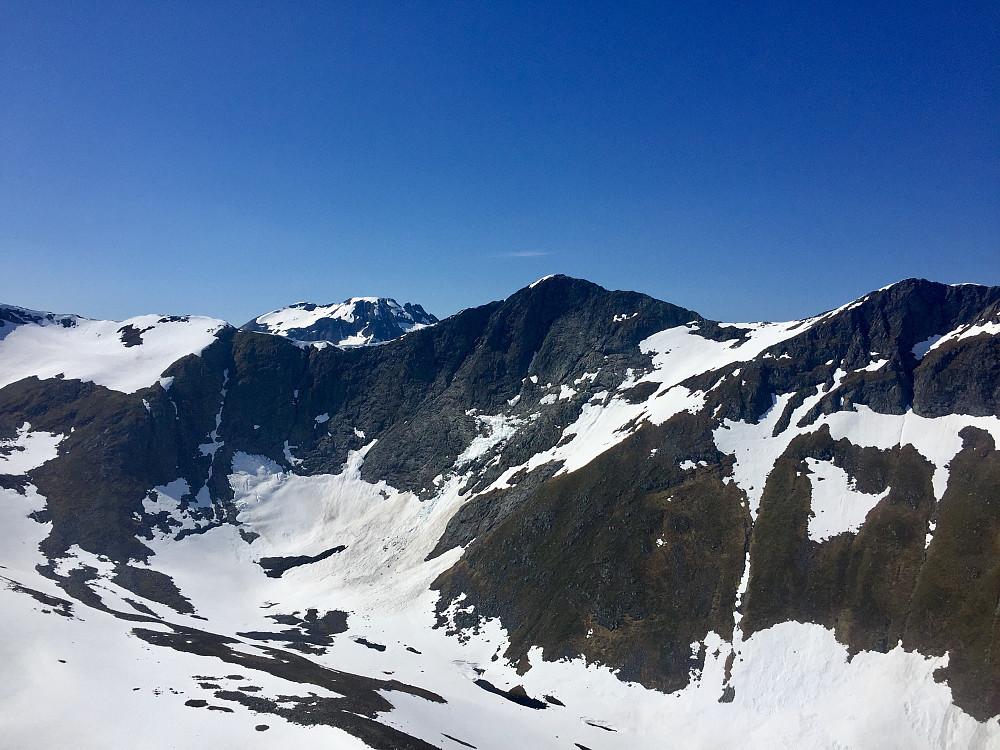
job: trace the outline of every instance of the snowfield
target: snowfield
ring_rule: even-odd
[[[161,373],[175,361],[188,354],[198,354],[215,339],[217,333],[226,325],[225,321],[202,317],[169,317],[146,315],[122,321],[95,321],[74,316],[65,318],[74,322],[71,327],[44,320],[42,324],[29,323],[14,327],[9,324],[0,327],[0,388],[32,375],[41,378],[62,377],[90,382],[129,394],[156,383]],[[128,345],[137,338],[142,342]]]

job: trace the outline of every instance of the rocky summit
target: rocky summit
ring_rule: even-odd
[[[418,306],[365,297],[326,307],[303,303],[261,316],[239,329],[215,319],[151,315],[113,323],[0,306],[0,745],[12,747],[427,748],[997,748],[1000,734],[1000,288],[905,280],[812,318],[780,323],[720,323],[651,297],[555,275],[497,301],[439,321]]]
[[[425,312],[421,306],[407,303],[401,306],[393,298],[351,298],[340,304],[318,305],[311,303],[298,303],[260,316],[242,326],[242,330],[254,331],[285,336],[291,340],[316,346],[333,345],[343,347],[359,346],[383,343],[416,329],[437,323],[437,318]]]

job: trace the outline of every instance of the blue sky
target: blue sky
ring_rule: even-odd
[[[145,312],[205,314],[240,322],[300,299],[324,303],[356,295],[383,295],[420,303],[439,316],[506,296],[547,273],[567,273],[613,288],[635,289],[723,320],[788,319],[817,313],[901,278],[918,275],[946,282],[1000,283],[1000,12],[996,3],[767,3],[744,9],[740,3],[428,3],[0,2],[0,302],[116,320]]]

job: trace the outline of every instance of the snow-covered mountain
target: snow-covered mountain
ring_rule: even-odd
[[[996,648],[1000,594],[1000,288],[907,280],[810,319],[783,323],[723,324],[649,297],[557,276],[375,347],[319,348],[206,320],[110,323],[18,312],[0,346],[0,718],[0,744],[19,747],[141,746],[454,748],[787,747],[1000,747],[1000,649]],[[134,358],[162,335],[153,357]]]
[[[204,317],[145,315],[122,321],[97,321],[74,315],[59,315],[0,304],[0,388],[30,375],[40,378],[66,378],[90,382],[128,393],[153,385],[169,365],[186,355],[200,353],[227,325],[224,321]]]
[[[298,342],[321,346],[330,344],[344,348],[382,343],[396,338],[406,333],[438,322],[437,318],[425,312],[421,306],[409,303],[400,306],[393,298],[355,297],[340,303],[324,305],[302,302],[260,316],[242,326],[243,330],[281,335]]]

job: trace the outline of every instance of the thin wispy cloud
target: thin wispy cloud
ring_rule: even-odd
[[[549,256],[552,253],[540,251],[519,251],[515,252],[503,253],[495,255],[496,258],[533,258]]]

